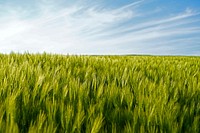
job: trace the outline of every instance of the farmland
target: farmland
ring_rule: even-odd
[[[8,55],[0,54],[0,133],[18,132],[27,133],[41,132],[42,133],[71,133],[88,132],[95,133],[100,132],[111,133],[120,132],[130,133],[137,132],[154,133],[158,132],[169,133],[181,133],[185,132],[192,133],[200,133],[200,57],[193,57],[137,56],[70,56],[45,54],[15,54],[13,53]]]

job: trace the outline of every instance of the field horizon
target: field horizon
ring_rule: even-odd
[[[190,55],[184,54],[162,54],[164,55],[160,54],[75,54],[67,53],[65,54],[61,53],[57,53],[45,52],[45,51],[43,52],[33,53],[25,51],[27,52],[13,52],[15,51],[8,53],[0,53],[0,55],[9,55],[13,54],[24,55],[41,55],[45,54],[49,55],[62,56],[148,56],[163,57],[200,57],[200,55],[191,55],[189,54]]]

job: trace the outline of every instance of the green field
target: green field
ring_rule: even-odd
[[[144,56],[67,56],[44,54],[12,54],[6,55],[0,54],[0,133],[15,133],[13,132],[30,133],[77,133],[81,132],[92,133],[148,133],[200,133],[200,57],[184,57]]]

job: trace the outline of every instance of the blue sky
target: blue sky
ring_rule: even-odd
[[[117,0],[36,0],[0,0],[0,53],[10,53],[11,51],[23,53],[25,52],[36,53],[43,53],[44,51],[48,53],[69,54],[140,54],[163,55],[200,55],[200,0]]]

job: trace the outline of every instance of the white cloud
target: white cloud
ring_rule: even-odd
[[[40,3],[36,17],[27,18],[21,17],[29,11],[20,9],[12,9],[7,7],[10,11],[9,15],[0,18],[0,52],[7,53],[12,51],[21,52],[27,51],[32,52],[43,52],[43,51],[55,53],[61,53],[65,54],[69,53],[76,54],[110,54],[143,53],[156,53],[155,50],[158,50],[164,47],[159,42],[161,39],[169,44],[168,38],[172,38],[170,42],[174,44],[178,42],[180,43],[185,42],[192,42],[189,36],[185,39],[173,39],[173,38],[186,35],[199,34],[200,32],[200,26],[192,26],[190,25],[199,21],[199,19],[192,19],[192,17],[200,15],[198,13],[189,8],[188,8],[182,13],[171,16],[166,16],[160,19],[145,21],[141,23],[136,23],[130,24],[134,19],[149,20],[144,18],[143,14],[136,9],[146,2],[142,0],[115,9],[111,8],[104,8],[98,5],[92,6],[88,6],[77,4],[64,8],[60,8],[54,5],[52,1],[45,5]],[[153,50],[152,51],[151,46],[158,47]],[[174,48],[175,46],[171,45],[168,47]],[[23,10],[23,14],[19,13]],[[125,23],[129,21],[129,25]],[[47,3],[44,0],[43,3]],[[143,50],[149,48],[149,50]]]

